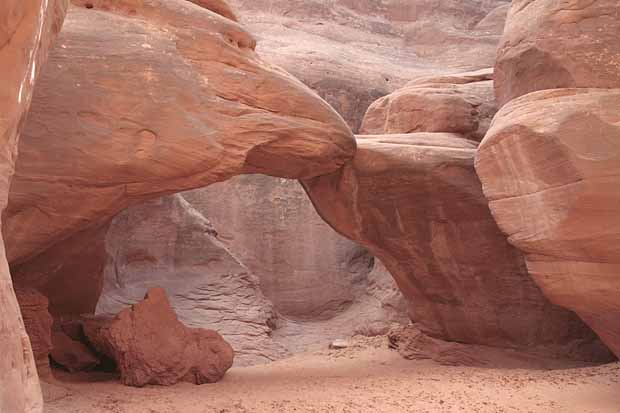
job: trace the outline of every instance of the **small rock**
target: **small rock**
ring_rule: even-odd
[[[329,348],[332,349],[344,349],[349,347],[350,345],[351,344],[347,341],[343,339],[337,339],[330,343]]]

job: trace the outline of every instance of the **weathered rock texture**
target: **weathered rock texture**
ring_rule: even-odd
[[[226,338],[236,351],[238,364],[252,364],[276,359],[288,353],[284,348],[273,342],[270,336],[275,324],[276,315],[272,305],[262,294],[257,277],[235,257],[219,239],[211,223],[190,205],[179,194],[145,203],[128,209],[115,218],[105,237],[105,249],[108,256],[105,269],[101,274],[104,283],[103,292],[97,306],[97,314],[117,314],[122,308],[140,301],[149,288],[157,286],[165,288],[170,297],[170,301],[182,323],[190,327],[203,327],[216,330]]]
[[[364,293],[368,273],[372,270],[372,259],[362,247],[338,234],[325,223],[316,212],[300,184],[289,180],[254,175],[237,177],[232,180],[183,194],[184,198],[211,221],[220,238],[226,242],[237,257],[259,278],[261,290],[273,303],[280,314],[292,319],[328,319],[343,311],[352,304],[356,297]]]
[[[456,133],[470,139],[480,141],[490,126],[491,120],[497,111],[493,89],[493,69],[484,69],[480,71],[433,77],[429,76],[421,77],[410,82],[403,88],[374,102],[369,108],[362,123],[361,132],[365,134],[396,134],[420,132],[439,132]]]
[[[413,134],[359,137],[356,157],[337,172],[303,182],[320,215],[338,231],[365,246],[385,264],[410,302],[410,316],[425,334],[446,340],[502,347],[522,348],[549,355],[587,359],[607,359],[609,355],[590,330],[572,313],[549,303],[528,275],[521,254],[509,245],[492,217],[474,169],[475,144],[451,134]]]
[[[385,332],[393,322],[406,322],[406,312],[402,297],[389,274],[360,247],[337,234],[319,218],[298,182],[256,175],[241,177],[182,195],[196,202],[191,204],[177,194],[129,208],[114,219],[105,237],[107,255],[103,291],[97,307],[98,314],[115,314],[127,305],[140,301],[147,289],[154,286],[162,286],[169,292],[171,303],[182,322],[191,327],[201,327],[217,330],[236,349],[235,365],[255,364],[272,360],[319,345],[324,346],[332,339],[360,333],[372,335]],[[269,282],[276,286],[269,289],[263,284]],[[212,223],[205,216],[213,217]]]
[[[231,0],[242,20],[259,39],[258,49],[263,56],[283,67],[319,93],[344,117],[353,130],[357,131],[368,106],[377,99],[400,88],[417,75],[445,73],[489,67],[494,63],[497,44],[503,31],[504,21],[509,2],[502,0],[451,0],[447,1],[419,0],[356,1],[351,0]]]
[[[583,0],[567,1],[545,0],[513,0],[499,49],[495,70],[495,89],[500,106],[517,97],[537,90],[559,88],[584,87],[609,88],[620,87],[620,43],[617,36],[620,31],[620,18],[617,0]]]
[[[200,6],[183,0],[158,0],[146,2],[98,0],[90,1],[76,0],[36,93],[31,114],[20,145],[20,155],[6,216],[4,234],[7,239],[9,261],[14,264],[21,263],[88,227],[104,221],[128,206],[151,197],[207,185],[243,173],[263,173],[292,178],[310,177],[334,170],[352,156],[356,146],[349,129],[335,111],[306,87],[282,70],[264,62],[254,51],[255,40],[237,23]]]
[[[16,296],[19,304],[25,327],[27,333],[31,344],[36,366],[39,376],[46,376],[50,374],[49,354],[53,346],[51,336],[53,321],[52,317],[48,311],[49,301],[44,295],[33,289],[22,289],[16,288]]]
[[[134,386],[143,386],[149,384],[170,385],[181,381],[185,381],[197,384],[212,383],[220,380],[232,365],[234,354],[229,344],[216,332],[211,330],[186,328],[177,318],[167,298],[164,289],[154,288],[149,291],[144,300],[122,311],[112,320],[96,319],[86,322],[84,326],[86,335],[92,344],[101,352],[116,361],[124,384]]]
[[[30,104],[33,87],[38,74],[47,57],[48,50],[62,23],[67,4],[67,0],[35,0],[31,1],[11,0],[3,0],[0,6],[0,75],[2,79],[0,83],[0,213],[4,210],[7,203],[10,183],[14,168],[18,140],[26,113]],[[5,254],[4,244],[0,238],[0,311],[2,315],[0,322],[0,348],[2,352],[0,359],[0,411],[15,412],[26,411],[36,413],[42,411],[42,400],[30,344],[25,332],[18,305],[13,290]]]
[[[620,89],[561,89],[532,93],[512,101],[499,112],[478,153],[476,167],[495,218],[511,243],[526,253],[529,272],[551,301],[576,312],[616,354],[620,353]]]

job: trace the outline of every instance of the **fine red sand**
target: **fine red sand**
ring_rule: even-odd
[[[44,384],[47,413],[96,413],[103,412],[126,413],[293,412],[501,412],[620,413],[620,363],[603,366],[552,370],[511,369],[499,367],[483,368],[442,366],[428,360],[406,361],[396,352],[388,349],[384,339],[355,339],[353,346],[344,350],[325,350],[307,353],[266,365],[231,369],[221,383],[199,386],[184,384],[168,387],[129,388],[110,377],[60,375],[58,381]]]

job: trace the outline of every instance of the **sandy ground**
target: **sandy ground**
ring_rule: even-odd
[[[336,412],[509,412],[620,413],[620,363],[603,366],[554,370],[537,370],[441,366],[429,360],[406,361],[396,352],[388,349],[384,338],[355,340],[352,347],[344,350],[324,350],[307,353],[261,366],[232,368],[221,383],[201,386],[182,384],[171,387],[128,388],[108,376],[88,376],[90,382],[84,382],[86,377],[63,375],[53,383],[44,383],[47,413],[96,413],[103,412],[128,413]]]

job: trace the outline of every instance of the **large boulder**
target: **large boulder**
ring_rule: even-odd
[[[46,60],[49,48],[62,24],[68,0],[35,0],[31,1],[11,0],[3,0],[0,4],[0,71],[2,78],[0,85],[0,213],[7,204],[9,188],[14,169],[19,136],[31,101],[32,91],[39,72]],[[0,325],[0,348],[2,352],[0,359],[0,411],[13,412],[26,411],[36,413],[42,411],[42,400],[30,343],[26,334],[17,301],[13,290],[6,258],[4,244],[0,238],[0,311],[2,318]]]
[[[508,4],[507,0],[382,0],[359,1],[351,0],[230,0],[238,8],[240,18],[259,39],[258,49],[263,56],[284,68],[315,90],[339,112],[354,131],[358,131],[367,108],[375,100],[402,87],[415,76],[479,69],[493,65],[498,41],[502,33]]]
[[[483,69],[479,71],[440,76],[425,76],[411,81],[405,87],[375,101],[369,108],[362,123],[361,132],[365,134],[399,134],[419,132],[440,132],[457,133],[467,138],[479,141],[483,138],[497,110],[493,90],[493,69]]]
[[[532,93],[512,101],[499,112],[490,131],[482,143],[476,161],[476,167],[492,211],[500,227],[508,236],[509,242],[525,252],[530,274],[551,301],[576,312],[616,354],[620,355],[620,188],[620,89],[560,89]]]
[[[9,261],[14,264],[23,262],[85,228],[107,220],[128,206],[152,197],[203,186],[244,173],[262,173],[290,178],[312,177],[335,170],[353,155],[356,146],[350,130],[336,112],[305,86],[284,71],[264,62],[254,51],[255,41],[239,24],[196,4],[182,0],[158,0],[146,2],[97,0],[89,1],[76,0],[68,14],[65,26],[35,95],[31,114],[20,145],[20,154],[6,215],[4,234],[7,239]]]
[[[620,30],[619,4],[617,0],[580,0],[568,1],[546,0],[513,0],[508,16],[504,34],[500,43],[495,69],[495,90],[500,106],[515,98],[534,91],[545,89],[580,87],[615,88],[620,87],[620,42],[617,37]]]
[[[303,181],[311,199],[322,217],[342,234],[364,245],[383,262],[395,278],[402,292],[409,300],[410,317],[426,335],[445,340],[521,349],[546,355],[590,360],[599,359],[608,360],[610,355],[593,334],[573,313],[553,305],[546,299],[528,274],[521,253],[509,244],[492,217],[474,168],[476,143],[448,134],[411,134],[358,137],[358,151],[354,159],[337,172]]]
[[[181,381],[197,384],[212,383],[220,380],[232,365],[234,353],[231,347],[217,332],[210,330],[188,328],[179,321],[167,298],[165,290],[158,288],[153,288],[148,292],[143,301],[123,310],[112,319],[97,318],[85,321],[84,332],[97,350],[114,360],[121,374],[121,381],[127,385],[140,387],[148,384],[171,385]]]

